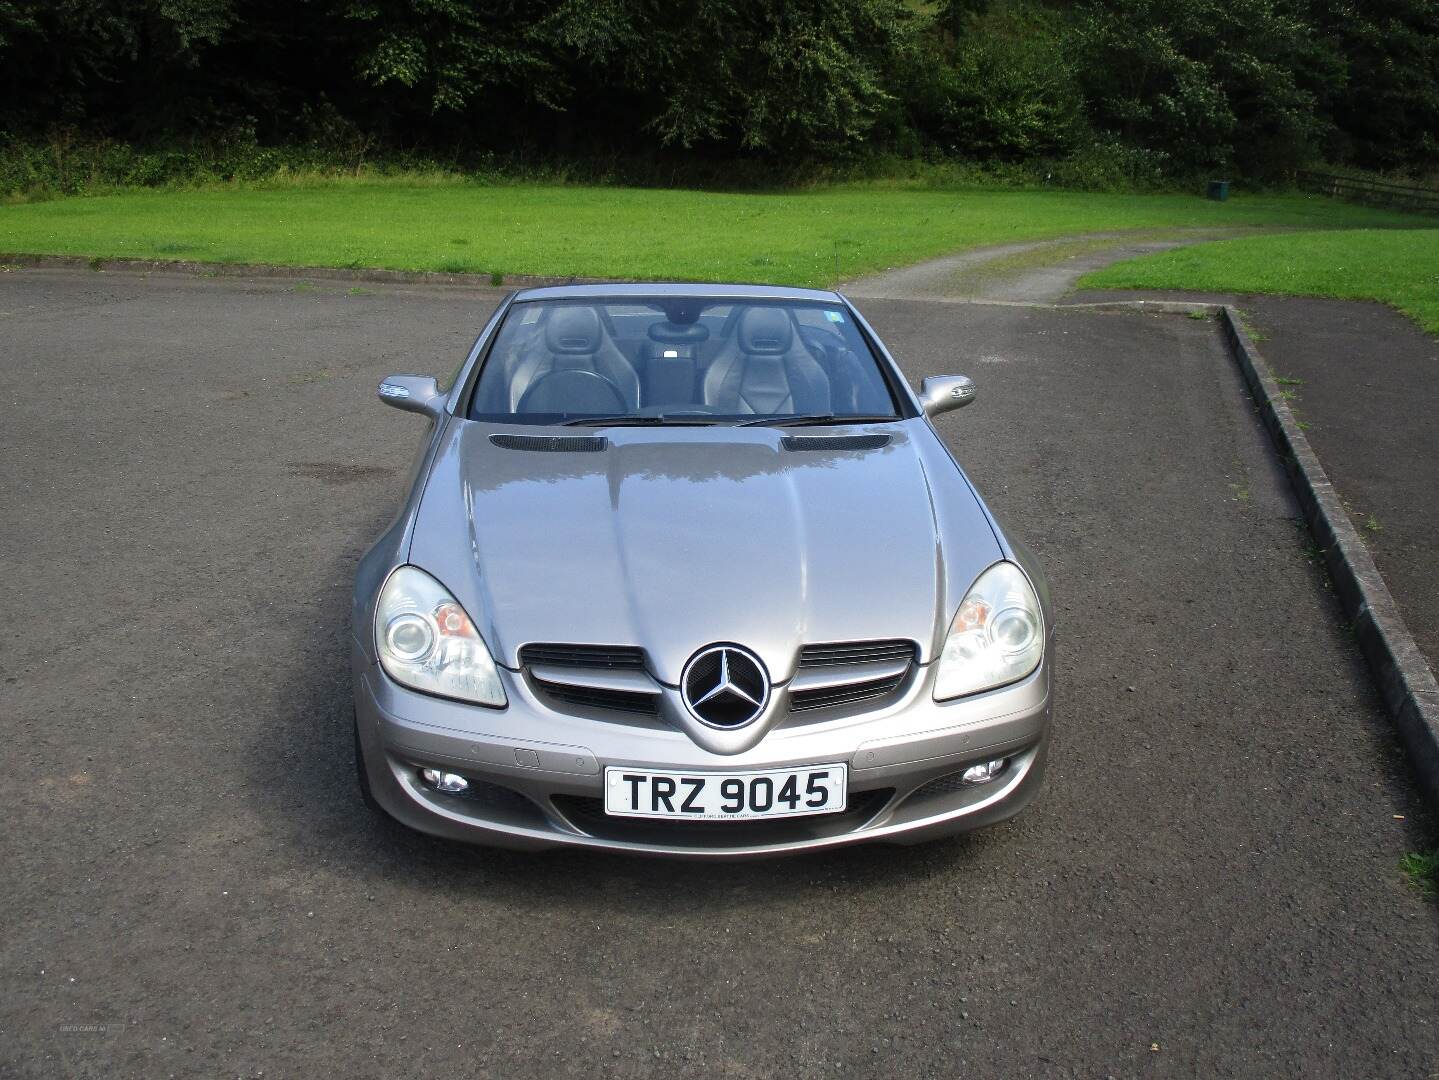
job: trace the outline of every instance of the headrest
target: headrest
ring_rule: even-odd
[[[592,307],[563,305],[556,308],[551,314],[545,325],[545,340],[548,348],[552,353],[570,354],[593,353],[598,351],[601,339],[601,326],[598,314]]]
[[[789,314],[785,309],[776,307],[752,307],[743,312],[739,320],[736,333],[739,347],[743,352],[751,354],[777,355],[789,352],[793,339],[793,328]]]

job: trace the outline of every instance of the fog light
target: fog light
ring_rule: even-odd
[[[1005,767],[1008,759],[998,759],[967,768],[962,774],[962,780],[967,783],[976,784],[986,783],[995,778]]]
[[[469,783],[465,778],[457,774],[428,768],[421,770],[421,778],[424,783],[443,793],[456,794],[462,794],[468,789]]]

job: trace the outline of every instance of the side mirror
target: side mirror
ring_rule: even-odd
[[[434,377],[402,374],[386,377],[379,385],[378,396],[385,403],[401,410],[419,413],[437,419],[443,407],[444,398]]]
[[[926,415],[932,419],[941,414],[970,404],[977,397],[977,386],[970,378],[960,375],[929,376],[922,381],[919,396]]]

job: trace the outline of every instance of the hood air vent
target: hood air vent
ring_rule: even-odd
[[[604,436],[540,436],[505,434],[497,434],[489,435],[490,442],[499,447],[509,449],[542,452],[598,452],[607,449],[608,441]]]
[[[849,451],[875,449],[887,445],[892,437],[888,434],[878,434],[835,436],[784,436],[781,441],[784,448],[789,451]]]

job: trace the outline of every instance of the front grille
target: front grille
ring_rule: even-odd
[[[790,709],[795,712],[831,708],[885,699],[899,690],[909,676],[916,653],[915,644],[905,641],[877,641],[810,645],[802,649],[797,681],[807,672],[820,672],[841,666],[854,667],[854,677],[842,683],[805,689],[798,685],[790,692]],[[871,665],[884,665],[885,674],[866,676],[864,669]],[[903,662],[903,669],[891,670],[897,662]]]
[[[616,817],[605,814],[603,799],[555,794],[551,800],[558,812],[584,833],[604,839],[661,845],[693,846],[719,849],[802,841],[853,832],[870,822],[888,803],[894,794],[894,788],[850,793],[848,808],[842,813],[763,820],[698,822],[666,819]]]
[[[643,669],[644,657],[641,648],[629,646],[585,645],[567,644],[530,644],[521,648],[519,656],[522,665],[550,664],[568,667],[626,668]]]
[[[644,654],[638,647],[544,643],[526,645],[520,651],[520,662],[529,672],[531,680],[537,690],[556,703],[650,715],[657,714],[659,695],[609,686],[584,684],[583,679],[561,682],[544,679],[533,669],[562,668],[578,672],[644,672]]]

